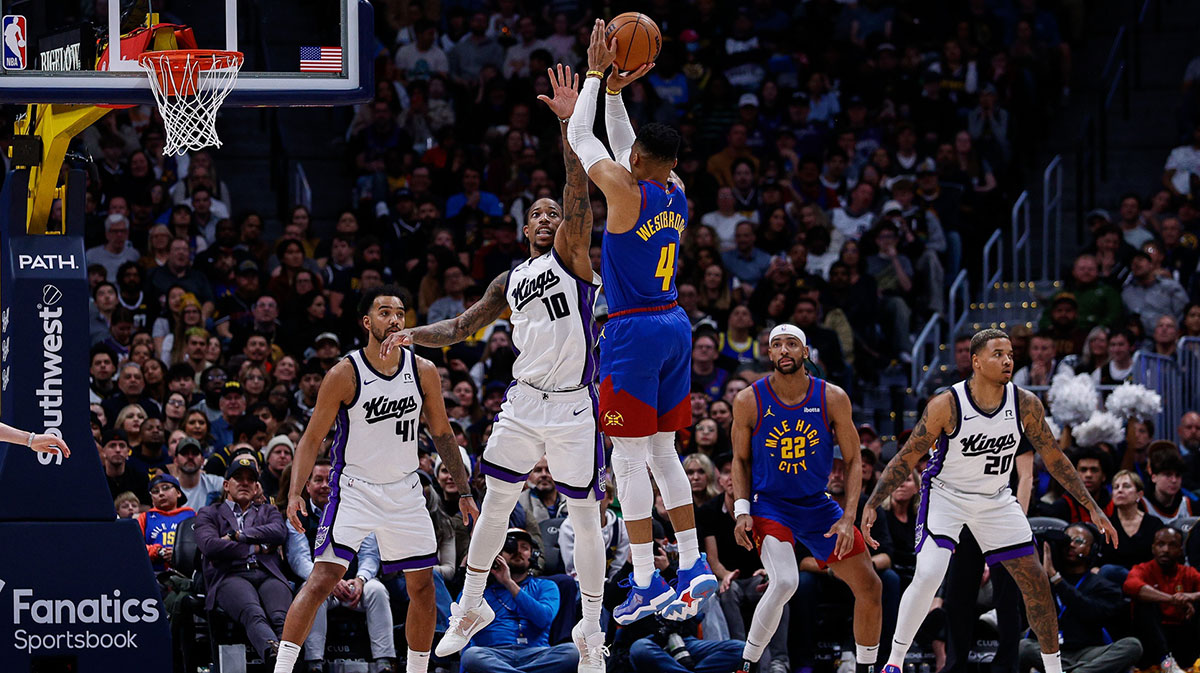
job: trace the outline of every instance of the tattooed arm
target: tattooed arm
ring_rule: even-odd
[[[554,242],[555,250],[568,266],[570,271],[579,278],[592,279],[592,269],[589,252],[592,240],[593,218],[588,190],[589,186],[587,175],[578,157],[567,140],[567,124],[560,124],[562,135],[566,180],[563,195],[563,219],[556,233]]]
[[[875,488],[864,509],[860,527],[867,542],[875,549],[879,544],[870,537],[870,531],[875,521],[877,509],[889,495],[911,475],[921,457],[926,455],[941,434],[952,432],[957,414],[954,394],[949,390],[934,397],[928,404],[908,440],[887,465],[879,477]]]
[[[1075,468],[1057,445],[1046,421],[1043,405],[1036,395],[1018,387],[1018,402],[1022,428],[1025,436],[1040,455],[1047,470],[1077,501],[1088,508],[1092,521],[1104,534],[1107,539],[1116,547],[1118,535],[1112,524],[1085,487]]]
[[[505,272],[495,278],[488,287],[483,296],[458,317],[437,322],[430,325],[402,330],[387,337],[381,345],[380,355],[386,358],[393,348],[415,344],[428,347],[444,347],[460,342],[500,317],[507,306],[505,290],[509,272]]]
[[[453,431],[449,423],[442,396],[441,380],[436,368],[428,359],[417,357],[416,359],[423,398],[422,412],[440,458],[457,486],[460,494],[459,507],[464,523],[469,526],[478,517],[479,511],[471,495],[468,471],[462,460],[462,455]]]

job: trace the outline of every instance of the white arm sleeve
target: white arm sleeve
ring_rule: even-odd
[[[630,171],[629,158],[632,145],[636,139],[636,135],[630,121],[621,95],[610,95],[606,93],[606,114],[605,123],[609,144],[618,163]]]
[[[593,133],[596,100],[600,82],[599,78],[590,77],[585,79],[577,104],[568,124],[568,140],[572,148],[578,156],[586,172],[602,159],[610,158],[608,151]]]

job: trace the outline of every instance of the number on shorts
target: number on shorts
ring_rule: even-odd
[[[415,419],[408,419],[406,420],[400,420],[396,422],[396,435],[401,437],[402,441],[407,442],[412,441],[415,437],[414,427]]]
[[[1012,466],[1014,458],[1013,454],[1006,454],[1004,455],[995,455],[987,456],[984,469],[984,473],[988,475],[997,475],[1006,474]]]
[[[672,242],[661,248],[660,257],[655,275],[655,277],[662,279],[662,291],[665,292],[669,291],[671,282],[674,278],[675,271],[676,251],[676,243]]]
[[[570,307],[564,293],[557,293],[549,297],[542,297],[541,300],[545,307],[551,321],[566,317],[570,315]]]

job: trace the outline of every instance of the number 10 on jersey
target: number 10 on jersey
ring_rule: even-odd
[[[672,242],[662,247],[655,277],[662,279],[662,291],[666,292],[670,290],[670,285],[675,276],[676,253],[676,243]]]

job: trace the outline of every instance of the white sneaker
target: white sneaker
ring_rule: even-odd
[[[452,603],[448,629],[435,649],[435,654],[439,657],[447,657],[462,650],[472,637],[493,621],[495,617],[494,610],[482,599],[477,607],[469,609],[462,607],[458,602]]]
[[[1184,673],[1183,669],[1180,668],[1171,654],[1168,654],[1166,658],[1162,661],[1161,668],[1161,673]]]
[[[572,638],[579,652],[578,673],[606,673],[606,658],[609,654],[608,648],[604,646],[605,636],[604,631],[598,631],[585,637],[582,628],[583,622],[581,621],[572,629]]]

